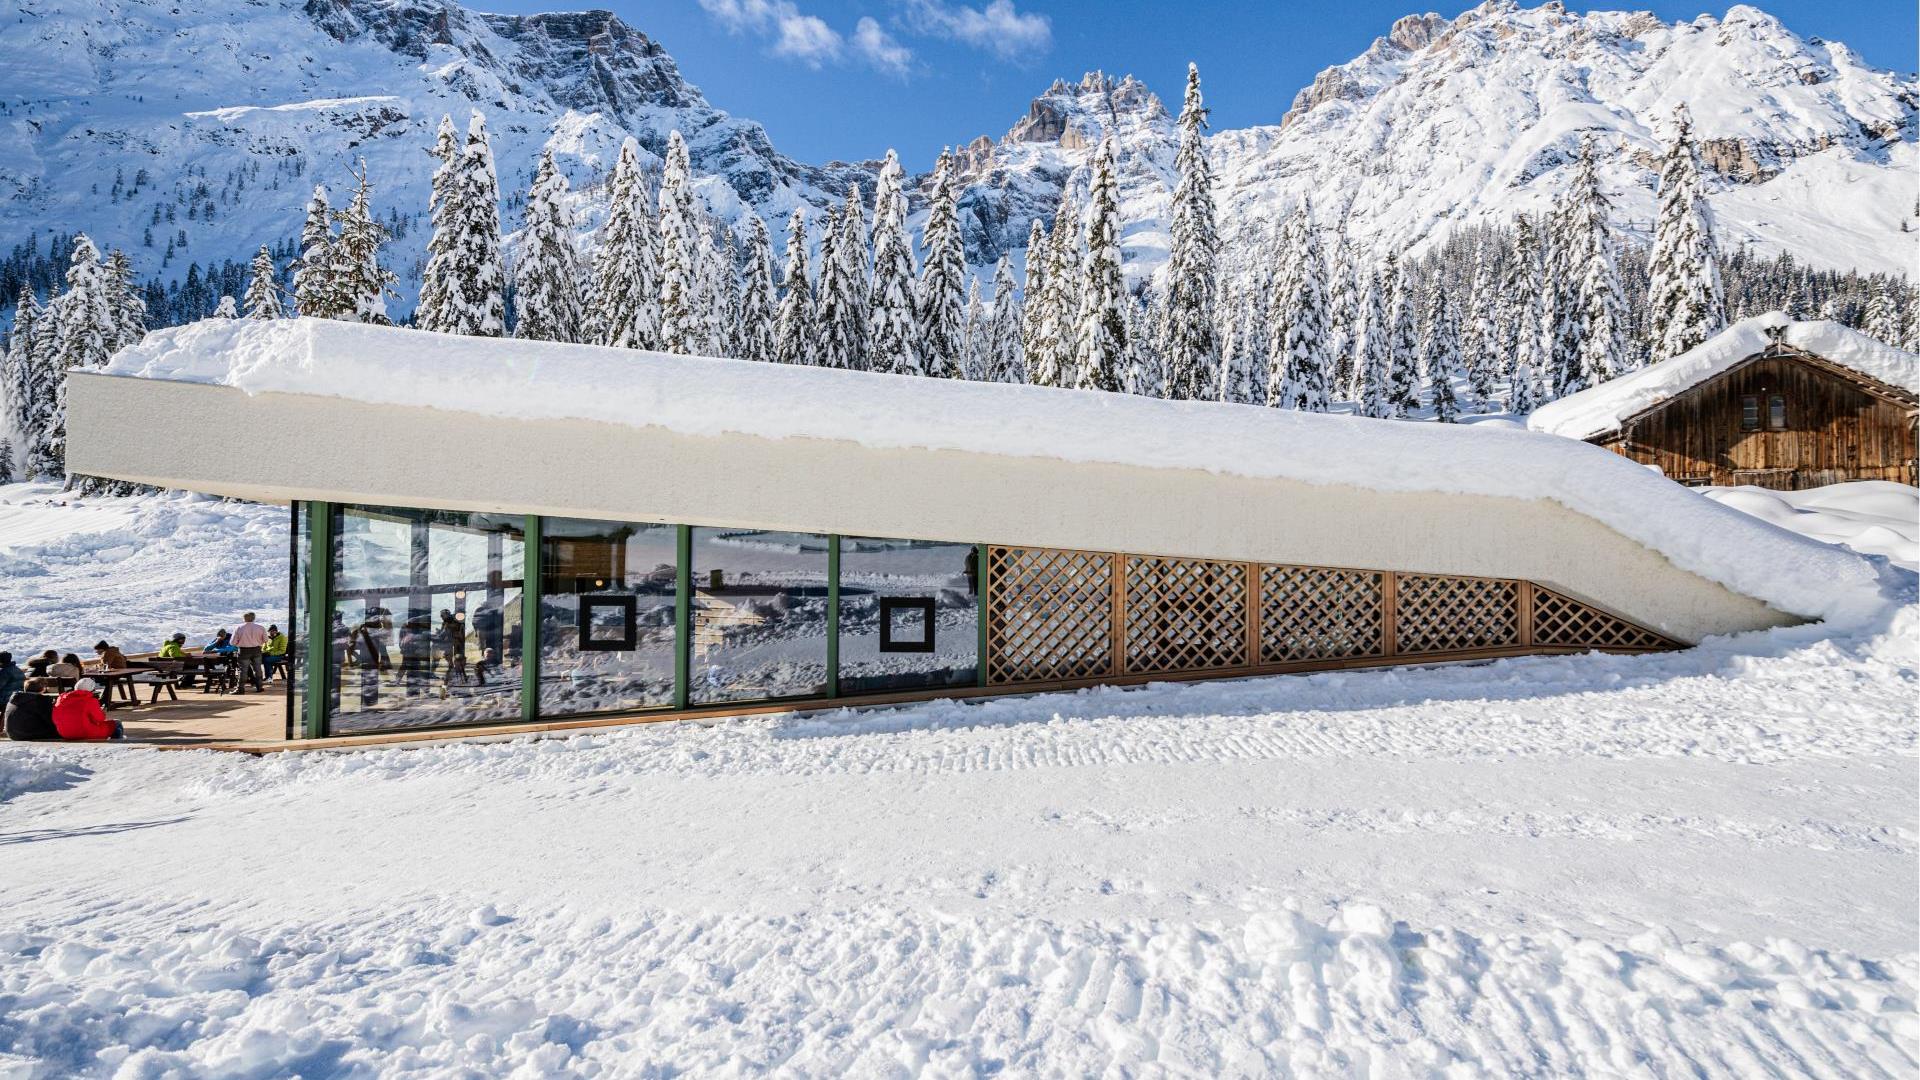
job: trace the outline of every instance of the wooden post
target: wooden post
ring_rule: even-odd
[[[1261,564],[1247,562],[1244,566],[1245,586],[1243,593],[1247,606],[1245,622],[1247,643],[1245,665],[1254,668],[1262,663],[1261,648],[1262,620],[1264,615],[1261,593],[1263,587]]]
[[[1126,670],[1125,655],[1127,613],[1126,554],[1115,553],[1110,556],[1112,596],[1111,619],[1112,642],[1109,671],[1114,675],[1124,674]]]
[[[1392,571],[1382,571],[1383,602],[1383,624],[1382,634],[1383,656],[1392,657],[1398,653],[1397,574]]]
[[[987,544],[978,544],[976,548],[976,563],[975,586],[977,593],[978,644],[977,653],[977,685],[985,688],[989,683],[989,658],[991,641],[989,631],[990,610],[988,601],[990,577],[990,550]]]
[[[1533,606],[1534,585],[1531,580],[1521,579],[1517,583],[1518,621],[1518,643],[1523,647],[1531,648],[1534,644],[1533,635]]]

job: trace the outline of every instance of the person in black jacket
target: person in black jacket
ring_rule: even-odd
[[[26,676],[24,671],[15,663],[11,651],[0,651],[0,709],[3,709],[14,693],[24,689]]]

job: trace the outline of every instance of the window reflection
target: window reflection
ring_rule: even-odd
[[[690,700],[701,703],[825,695],[827,668],[827,539],[821,535],[753,530],[694,528],[693,532],[693,611]]]
[[[841,540],[840,571],[840,690],[850,694],[974,685],[978,677],[978,569],[974,545],[849,537]]]
[[[540,632],[539,703],[543,715],[564,715],[648,708],[670,704],[673,700],[677,555],[675,526],[549,518],[544,520]]]
[[[520,516],[355,506],[340,508],[335,542],[331,656],[333,671],[330,731],[337,734],[378,729],[510,721],[520,718],[520,598],[525,560]]]

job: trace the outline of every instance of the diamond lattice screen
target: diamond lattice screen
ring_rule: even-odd
[[[1309,566],[1264,565],[1261,569],[1260,663],[1284,663],[1384,656],[1385,642],[1385,613],[1384,574],[1377,571],[1358,571]]]
[[[1238,667],[1247,665],[1247,567],[1243,564],[1203,560],[1126,556],[1125,673],[1138,674]]]
[[[1566,646],[1607,649],[1672,649],[1675,643],[1659,634],[1536,584],[1533,589],[1532,620],[1532,644],[1539,646]]]
[[[988,624],[988,680],[993,684],[1096,678],[1113,674],[1113,556],[1096,552],[1009,547],[989,548]]]
[[[1462,651],[1521,645],[1519,629],[1518,582],[1513,580],[1405,574],[1396,577],[1396,651],[1401,654]]]

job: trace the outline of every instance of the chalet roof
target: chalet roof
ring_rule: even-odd
[[[1832,321],[1795,321],[1776,311],[1739,321],[1691,351],[1542,406],[1528,418],[1528,429],[1576,439],[1589,439],[1619,430],[1626,421],[1693,387],[1729,371],[1772,347],[1788,346],[1871,387],[1903,395],[1909,400],[1920,393],[1920,355],[1897,349]]]

